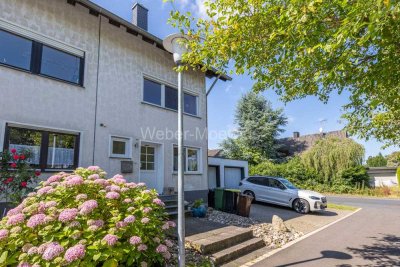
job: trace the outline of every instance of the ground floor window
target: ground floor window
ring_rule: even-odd
[[[196,148],[186,147],[184,147],[184,171],[187,172],[199,172],[200,168],[200,149]],[[178,170],[178,147],[174,145],[174,157],[173,170],[176,171]]]
[[[75,169],[78,165],[79,159],[79,134],[70,134],[53,131],[46,131],[27,128],[6,126],[6,131],[4,149],[15,149],[20,152],[25,151],[30,154],[29,163],[36,168],[40,168],[43,172],[47,169]]]
[[[131,139],[129,138],[125,138],[121,137],[111,136],[110,149],[110,155],[111,157],[124,158],[131,158]]]

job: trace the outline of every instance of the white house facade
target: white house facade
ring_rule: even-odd
[[[177,165],[176,134],[177,126],[177,73],[173,70],[174,64],[171,55],[163,49],[161,40],[146,31],[147,20],[138,26],[128,22],[86,0],[15,0],[0,2],[0,148],[30,149],[32,153],[31,163],[46,175],[59,171],[69,171],[79,166],[98,165],[111,175],[122,173],[131,181],[142,182],[164,194],[176,192],[177,177],[176,173]],[[188,198],[205,197],[208,189],[207,170],[207,123],[205,78],[215,76],[213,72],[204,73],[191,71],[184,74],[184,128],[189,131],[185,134],[185,191],[192,191]],[[137,4],[133,10],[135,19],[146,17],[147,10]]]

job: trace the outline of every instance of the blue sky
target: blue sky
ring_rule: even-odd
[[[291,136],[293,131],[299,131],[302,135],[305,134],[317,133],[321,125],[320,120],[327,120],[322,124],[324,131],[331,131],[341,129],[345,126],[340,122],[341,108],[347,101],[349,95],[343,94],[341,96],[335,95],[332,96],[328,104],[324,104],[313,97],[309,97],[286,104],[279,101],[279,97],[271,91],[267,91],[263,93],[272,103],[275,108],[282,107],[289,121],[282,136],[282,137]],[[232,82],[218,82],[211,93],[208,97],[209,131],[223,131],[235,129],[234,120],[234,113],[237,102],[243,94],[251,89],[253,82],[247,75],[238,76],[233,76]],[[176,32],[167,22],[172,5],[161,0],[140,0],[139,2],[149,9],[149,32],[157,36],[162,39],[169,34]],[[135,0],[91,0],[130,22],[132,15],[131,9]],[[175,0],[175,8],[182,10],[189,10],[197,16],[205,16],[205,11],[202,5],[202,0]],[[366,152],[366,157],[380,153],[386,155],[400,148],[392,147],[385,149],[381,149],[382,145],[375,140],[369,140],[368,142],[352,137],[358,142],[364,145]],[[209,137],[209,148],[216,148],[222,140],[220,137],[214,135]],[[212,81],[208,80],[208,87]]]

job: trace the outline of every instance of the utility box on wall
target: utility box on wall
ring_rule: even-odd
[[[123,174],[129,173],[133,173],[133,161],[121,161],[121,173],[125,173]]]

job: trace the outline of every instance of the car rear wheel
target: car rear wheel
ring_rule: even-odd
[[[293,207],[295,211],[302,214],[306,214],[309,213],[310,209],[310,206],[307,200],[303,199],[296,199],[293,203]]]
[[[247,190],[242,194],[247,195],[253,197],[253,201],[251,202],[255,202],[256,200],[254,192]]]

